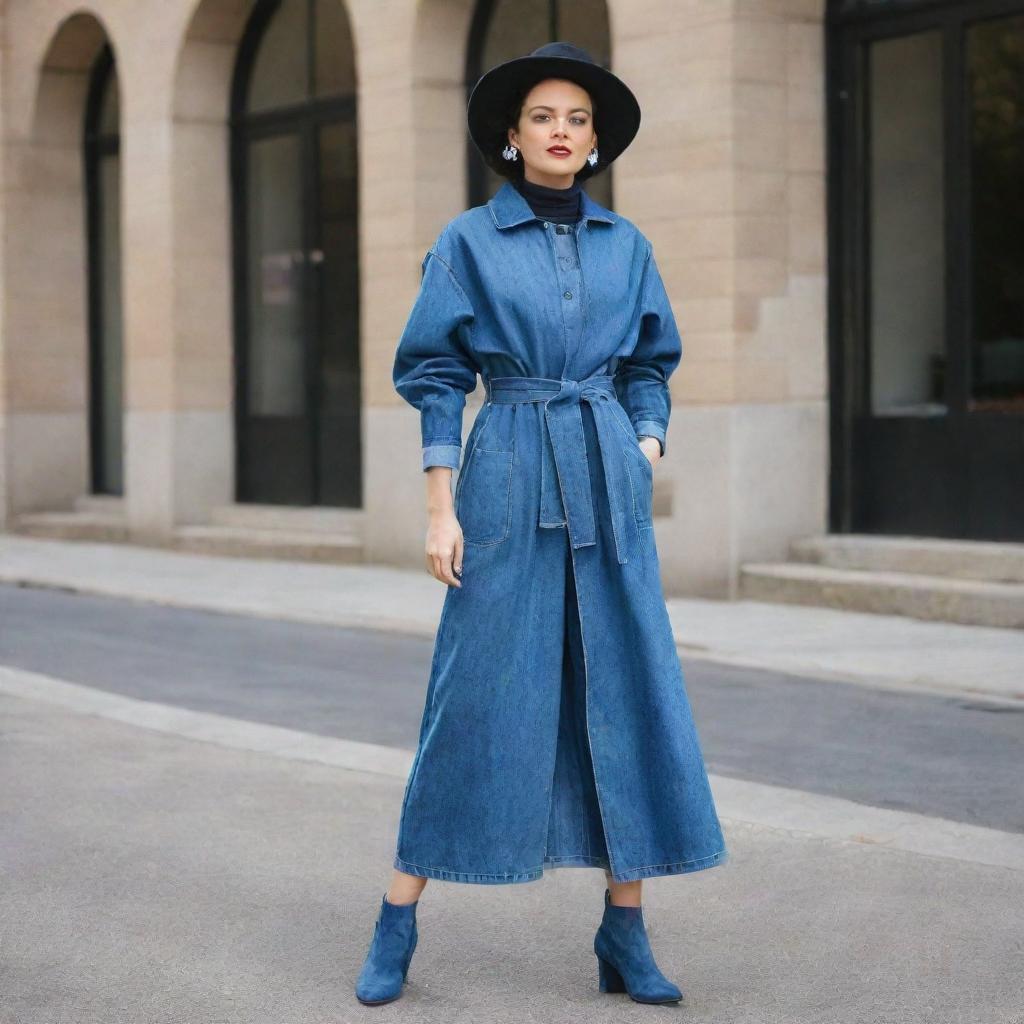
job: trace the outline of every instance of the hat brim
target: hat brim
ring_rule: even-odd
[[[590,93],[595,103],[595,127],[599,134],[598,161],[595,167],[586,162],[575,177],[582,179],[600,171],[620,155],[637,135],[641,118],[641,110],[635,95],[621,79],[600,65],[567,57],[551,56],[539,57],[525,56],[499,64],[483,75],[474,86],[468,101],[467,116],[470,135],[485,161],[497,171],[502,172],[501,150],[507,145],[507,125],[503,122],[507,106],[517,91],[547,78],[562,78],[574,81]]]

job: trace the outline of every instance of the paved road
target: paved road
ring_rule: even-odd
[[[385,1007],[361,1007],[352,992],[389,874],[403,780],[191,740],[38,701],[0,694],[0,867],[0,1020],[5,1024],[352,1024],[365,1021],[436,1024],[648,1024],[653,1018],[729,1024],[1024,1024],[1024,948],[1020,939],[1023,871],[725,819],[730,863],[691,875],[645,882],[645,918],[659,965],[687,994],[681,1007],[648,1007],[598,991],[593,936],[601,914],[603,874],[594,868],[550,871],[534,884],[477,886],[430,881],[418,911],[419,941],[402,1000]]]
[[[127,695],[335,737],[411,749],[415,746],[431,654],[431,642],[406,636],[264,620],[40,589],[0,586],[0,663]],[[684,660],[684,672],[709,768],[718,774],[842,797],[874,806],[912,811],[1007,831],[1024,832],[1024,793],[1018,771],[1024,760],[1024,707],[872,689]]]

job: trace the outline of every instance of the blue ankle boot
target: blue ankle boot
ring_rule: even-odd
[[[415,916],[418,900],[408,904],[398,905],[388,902],[385,892],[377,919],[370,947],[356,984],[356,995],[360,1002],[371,1006],[392,1001],[400,997],[418,937]]]
[[[662,974],[653,959],[641,907],[616,906],[610,902],[610,891],[606,888],[604,915],[595,937],[594,949],[598,962],[600,992],[627,992],[633,1000],[642,1003],[667,1003],[681,1001],[683,992]]]

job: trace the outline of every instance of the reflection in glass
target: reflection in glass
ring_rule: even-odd
[[[871,410],[874,415],[933,415],[946,413],[944,396],[945,342],[944,330],[943,151],[941,36],[937,30],[873,42],[868,52],[869,66],[869,317]]]
[[[300,159],[299,136],[285,135],[252,142],[249,153],[248,226],[249,323],[247,412],[256,416],[296,416],[305,413],[305,347],[303,343],[303,265]]]
[[[1024,15],[978,23],[969,27],[967,53],[971,126],[972,280],[970,409],[976,410],[1024,412]]]

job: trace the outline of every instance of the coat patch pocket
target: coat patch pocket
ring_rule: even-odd
[[[459,490],[456,506],[456,516],[462,529],[464,543],[476,545],[491,545],[499,543],[505,539],[509,531],[511,518],[511,475],[513,451],[495,451],[474,447]]]
[[[641,448],[637,445],[624,447],[632,492],[634,515],[638,525],[642,527],[653,527],[653,467]]]

